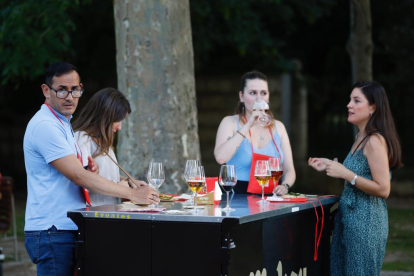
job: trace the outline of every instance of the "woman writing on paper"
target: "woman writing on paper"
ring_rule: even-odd
[[[87,104],[82,110],[78,118],[73,125],[77,141],[82,152],[83,162],[87,166],[87,157],[92,156],[99,166],[99,174],[104,177],[117,183],[120,185],[136,187],[134,183],[138,185],[148,185],[143,181],[133,180],[127,179],[120,175],[119,169],[115,162],[117,161],[113,148],[113,143],[116,132],[121,130],[123,120],[131,111],[129,102],[121,92],[113,88],[104,88],[93,95]],[[118,199],[110,196],[89,192],[92,206],[107,205],[118,204]],[[151,203],[158,202],[158,194],[153,190],[154,195]]]
[[[348,122],[357,126],[359,131],[351,149],[343,164],[324,158],[309,158],[309,165],[318,171],[325,171],[328,176],[345,179],[345,185],[335,222],[331,253],[331,275],[356,275],[363,276],[380,275],[381,268],[385,252],[388,233],[388,214],[385,199],[389,196],[391,187],[391,171],[402,167],[401,158],[401,149],[385,90],[381,84],[371,81],[360,81],[353,86],[348,105]]]
[[[270,110],[254,109],[255,103],[260,100],[269,103],[269,91],[267,77],[263,74],[257,71],[252,71],[243,75],[241,81],[241,88],[239,92],[239,102],[236,109],[236,115],[225,117],[221,122],[217,133],[214,154],[217,162],[220,164],[234,165],[236,169],[238,182],[234,189],[236,193],[254,193],[262,191],[251,183],[258,183],[254,178],[254,168],[256,160],[267,160],[271,157],[275,157],[279,158],[283,164],[283,176],[281,182],[276,188],[276,194],[281,195],[288,193],[289,188],[293,186],[296,177],[289,138],[283,123],[274,119]],[[271,117],[270,125],[263,127],[258,122],[258,118],[268,113]],[[270,194],[272,191],[272,187],[270,187]],[[268,189],[265,193],[269,193]]]

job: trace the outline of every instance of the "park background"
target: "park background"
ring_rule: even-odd
[[[53,62],[63,60],[77,65],[85,90],[73,119],[94,93],[105,87],[116,87],[126,94],[135,110],[129,117],[126,126],[134,125],[136,129],[124,129],[119,133],[117,151],[119,161],[132,175],[145,180],[145,169],[150,161],[163,161],[169,174],[160,191],[183,192],[188,189],[180,177],[186,159],[200,158],[208,176],[217,176],[220,168],[213,156],[216,131],[222,118],[233,113],[236,104],[242,74],[255,68],[268,76],[271,93],[271,108],[278,118],[286,124],[290,136],[298,178],[294,191],[340,195],[343,186],[341,181],[310,171],[306,164],[308,156],[336,157],[342,162],[354,141],[354,128],[347,121],[347,105],[353,82],[361,77],[376,80],[385,87],[401,141],[404,168],[393,173],[391,200],[412,202],[414,195],[414,161],[409,157],[414,151],[413,129],[414,83],[411,70],[414,60],[414,20],[412,16],[414,1],[320,0],[244,0],[111,1],[105,0],[70,1],[59,0],[17,1],[1,0],[0,5],[0,170],[2,174],[13,177],[15,193],[24,201],[26,190],[26,179],[22,144],[26,125],[44,101],[40,86],[44,81],[44,70]],[[390,210],[390,221],[397,218],[395,237],[390,235],[398,248],[389,245],[387,250],[399,251],[397,261],[390,262],[390,269],[414,270],[414,225],[400,224],[414,217],[412,210]],[[126,44],[125,38],[139,41],[141,59],[136,59],[135,77],[136,89],[131,92],[123,74],[126,52],[118,46]],[[178,98],[173,109],[162,98],[169,98],[171,93]],[[181,144],[183,132],[188,133],[188,142],[185,149]],[[170,65],[163,68],[156,59],[167,59]],[[364,48],[351,48],[357,37]],[[136,18],[124,18],[129,11],[136,12]],[[168,25],[163,14],[177,23]],[[164,71],[175,77],[166,80]],[[125,28],[132,33],[124,35]],[[158,121],[158,129],[153,125]]]

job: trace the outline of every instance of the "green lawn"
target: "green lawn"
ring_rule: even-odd
[[[414,271],[414,207],[410,210],[394,209],[389,209],[389,235],[387,244],[386,255],[382,269],[391,271],[395,270],[400,271]],[[16,212],[17,232],[19,239],[24,240],[24,222],[25,204],[20,202],[16,203]],[[12,233],[9,230],[9,235]]]
[[[410,271],[414,271],[414,209],[409,210],[393,209],[389,209],[389,233],[386,252],[386,255],[382,269],[387,270]]]

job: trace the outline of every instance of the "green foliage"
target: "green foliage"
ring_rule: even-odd
[[[260,59],[261,63],[266,62],[268,67],[277,68],[284,70],[289,70],[291,65],[284,57],[283,53],[287,46],[289,37],[297,30],[297,20],[304,20],[309,24],[313,24],[319,18],[328,14],[335,1],[331,0],[312,0],[308,1],[298,0],[285,1],[281,0],[194,0],[190,1],[193,39],[196,61],[207,63],[212,60],[212,56],[217,56],[226,52],[230,53],[237,52],[239,57],[249,57],[253,59]]]
[[[71,1],[67,0],[19,0],[14,1],[4,1],[0,7],[0,62],[2,85],[10,81],[17,83],[28,79],[31,80],[44,73],[44,66],[51,63],[62,59],[62,58],[75,55],[71,48],[71,37],[75,35],[75,22],[73,22],[73,14],[80,4],[78,0]]]

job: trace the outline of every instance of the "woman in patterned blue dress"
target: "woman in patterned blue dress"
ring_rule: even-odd
[[[325,171],[328,176],[345,179],[345,187],[341,197],[339,208],[335,221],[331,252],[331,275],[362,276],[368,276],[379,275],[383,261],[388,233],[388,214],[385,199],[389,196],[391,187],[391,171],[402,167],[401,158],[401,149],[385,90],[380,83],[370,81],[364,81],[354,84],[348,106],[348,121],[357,126],[359,131],[354,144],[351,149],[343,164],[324,158],[309,158],[309,165],[318,171]]]

